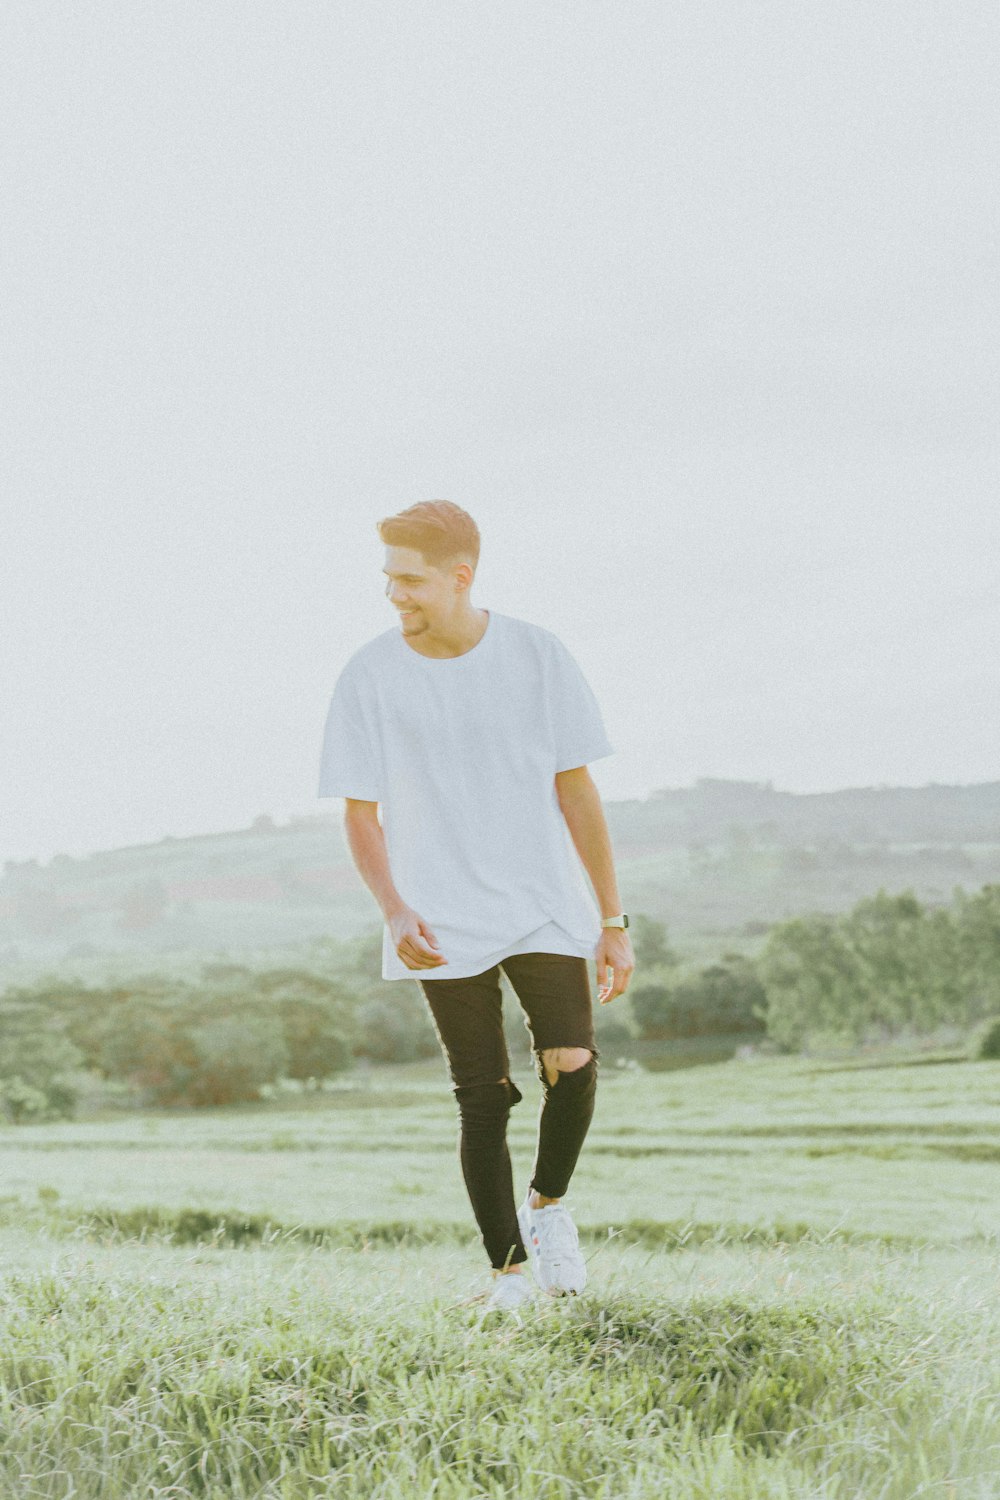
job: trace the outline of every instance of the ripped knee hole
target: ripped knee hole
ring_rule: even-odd
[[[550,1088],[554,1088],[564,1079],[575,1080],[582,1086],[596,1074],[596,1059],[594,1054],[587,1049],[578,1049],[587,1052],[586,1060],[582,1063],[578,1063],[568,1068],[553,1068],[554,1076],[550,1076],[549,1064],[541,1053],[538,1057],[536,1070],[543,1082]]]

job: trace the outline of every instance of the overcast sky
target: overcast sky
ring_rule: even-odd
[[[341,808],[315,796],[322,725],[337,672],[355,648],[398,621],[384,597],[377,519],[424,498],[450,498],[476,516],[484,545],[471,600],[554,629],[589,676],[617,753],[592,767],[605,797],[639,796],[704,775],[769,781],[789,790],[1000,779],[998,431],[999,13],[993,0],[836,0],[508,3],[100,3],[81,7],[35,0],[6,12],[0,42],[3,546],[2,858],[51,857]]]

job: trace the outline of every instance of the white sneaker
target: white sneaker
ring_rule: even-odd
[[[523,1272],[518,1273],[502,1273],[494,1276],[494,1285],[485,1305],[484,1311],[500,1310],[516,1312],[534,1300],[536,1294],[530,1276]]]
[[[537,1209],[530,1207],[530,1190],[518,1212],[518,1221],[522,1238],[529,1255],[535,1276],[542,1290],[552,1297],[567,1293],[578,1294],[586,1286],[586,1265],[579,1248],[578,1231],[568,1211],[561,1203],[548,1205]]]

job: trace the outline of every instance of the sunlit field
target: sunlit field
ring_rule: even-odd
[[[1000,1497],[1000,1063],[972,1062],[836,1066],[806,1059],[758,1058],[653,1075],[602,1065],[595,1119],[568,1197],[588,1258],[589,1285],[582,1297],[539,1302],[520,1318],[483,1312],[489,1276],[458,1170],[456,1110],[440,1063],[377,1071],[369,1086],[341,1087],[292,1107],[149,1114],[1,1129],[0,1494],[6,1497],[455,1497],[831,1497]],[[514,1071],[525,1100],[513,1110],[509,1135],[518,1197],[528,1183],[540,1089],[531,1073]]]

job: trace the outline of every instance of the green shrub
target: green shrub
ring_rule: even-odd
[[[1000,1059],[1000,1016],[993,1015],[984,1019],[972,1032],[968,1052],[972,1060],[993,1060]]]
[[[48,1112],[48,1102],[46,1094],[17,1075],[0,1078],[0,1109],[9,1121],[15,1123],[45,1119]]]

